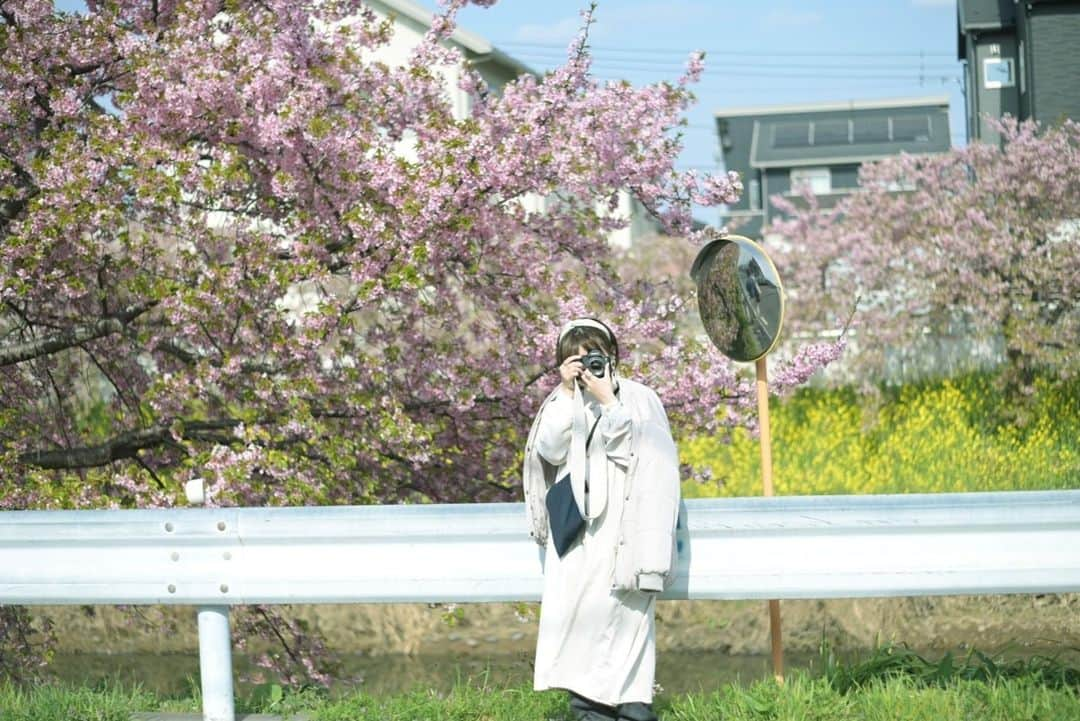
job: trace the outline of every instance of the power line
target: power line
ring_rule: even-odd
[[[959,68],[955,63],[914,64],[909,61],[899,64],[874,64],[860,63],[853,68],[852,64],[787,62],[778,64],[758,61],[750,62],[725,61],[720,68],[785,69],[862,70],[870,69],[877,70],[907,70],[924,73],[958,72]],[[668,68],[679,70],[685,68],[685,60],[652,60],[648,58],[612,58],[592,55],[593,65],[623,65],[630,64]],[[518,56],[527,61],[537,62],[541,60],[550,60],[554,63],[565,60],[565,55],[535,51],[517,52]],[[706,72],[716,69],[706,63]]]
[[[803,79],[880,80],[901,80],[916,83],[932,80],[959,80],[961,73],[951,74],[938,73],[882,74],[833,73],[810,71],[803,73],[791,71],[758,71],[747,69],[741,69],[736,72],[720,77],[747,77]],[[597,65],[596,69],[603,72],[620,71],[673,75],[671,71],[656,68],[638,67],[627,65],[613,66]],[[715,78],[719,73],[712,73]]]
[[[690,90],[697,96],[714,96],[718,94],[759,94],[763,91],[774,92],[812,91],[816,93],[862,93],[878,89],[903,93],[918,90],[919,83],[898,81],[875,81],[872,89],[858,83],[836,84],[835,80],[829,80],[834,84],[825,85],[808,81],[797,84],[775,84],[784,81],[765,78],[750,85],[734,82],[704,81],[690,86]],[[627,78],[607,75],[594,75],[593,78],[602,82],[625,82]],[[939,83],[924,82],[921,87],[922,91],[938,86]],[[950,87],[954,85],[959,89],[959,83],[941,83]],[[806,102],[814,102],[811,98]]]
[[[774,75],[772,76],[749,76],[761,78],[760,82],[752,85],[731,84],[728,78],[714,78],[712,82],[707,79],[690,86],[690,90],[696,94],[707,92],[738,92],[804,90],[813,90],[817,92],[852,92],[862,83],[873,83],[873,88],[893,88],[898,90],[930,87],[959,85],[959,78],[944,77],[900,78],[889,80],[863,76],[842,78],[830,77],[819,78],[803,76]],[[596,80],[603,82],[621,82],[629,80],[626,76],[600,74],[591,76]],[[797,85],[775,85],[773,81],[798,80],[804,81]],[[737,80],[747,76],[735,73],[730,80]],[[837,80],[848,80],[846,85],[835,84]],[[820,85],[816,80],[832,83],[829,85]]]
[[[954,58],[956,53],[929,53],[921,51],[891,52],[823,52],[814,50],[808,51],[762,51],[740,50],[705,50],[706,55],[760,57],[917,57],[927,58],[942,57]],[[587,46],[590,51],[600,50],[607,52],[660,54],[681,54],[685,56],[690,53],[684,48],[629,47],[595,46],[591,44]],[[567,46],[554,43],[536,43],[505,41],[495,41],[496,46],[509,47],[528,47],[566,50]]]
[[[895,80],[918,81],[946,79],[957,80],[961,77],[961,73],[916,71],[902,73],[859,72],[859,68],[852,72],[833,72],[813,70],[798,72],[798,68],[783,70],[744,68],[717,68],[703,73],[703,77],[758,77],[803,78]],[[658,74],[672,76],[681,73],[677,70],[624,64],[613,65],[604,63],[595,63],[593,69],[599,72],[625,72]]]
[[[928,81],[955,82],[962,76],[958,68],[920,65],[845,65],[825,64],[725,63],[718,67],[706,68],[703,75],[707,77],[721,75],[725,78],[735,76],[770,78],[864,80],[900,80],[913,83],[924,84]],[[669,62],[633,59],[594,58],[591,66],[596,72],[605,74],[625,72],[671,75],[682,72],[685,66]],[[527,62],[537,62],[526,53],[521,57]],[[894,72],[873,72],[881,70]]]

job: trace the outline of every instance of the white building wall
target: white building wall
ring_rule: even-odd
[[[407,64],[412,51],[421,41],[428,29],[428,24],[417,16],[428,12],[409,0],[371,0],[371,6],[380,18],[393,17],[394,29],[391,41],[374,54],[374,58],[394,67]],[[493,92],[500,93],[505,84],[515,79],[521,69],[496,57],[496,50],[486,41],[465,31],[458,30],[450,41],[461,50]],[[641,238],[655,234],[658,227],[641,204],[625,189],[618,192],[618,203],[615,212],[608,212],[605,203],[597,203],[597,212],[609,217],[617,217],[626,221],[627,227],[610,233],[609,242],[614,246],[625,249]],[[437,70],[443,76],[455,119],[464,119],[471,111],[471,97],[459,88],[460,72],[458,67],[442,67]],[[529,213],[543,213],[547,211],[549,198],[536,194],[529,194],[518,201]],[[397,148],[403,156],[413,158],[412,142],[407,135]],[[461,38],[462,42],[454,42],[454,38]],[[478,50],[485,54],[477,55]]]

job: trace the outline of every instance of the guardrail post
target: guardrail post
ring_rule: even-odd
[[[201,684],[204,721],[235,721],[234,692],[232,669],[231,637],[228,606],[200,606],[198,610],[198,622]],[[188,502],[194,506],[203,506],[206,500],[204,479],[196,478],[185,483],[185,492]]]
[[[235,721],[231,644],[228,606],[199,606],[198,615],[200,670],[204,721]]]

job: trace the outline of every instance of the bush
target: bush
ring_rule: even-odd
[[[775,490],[780,495],[867,494],[1055,489],[1080,488],[1080,382],[1041,378],[1035,383],[1030,397],[1023,399],[1023,415],[1016,414],[1017,403],[1000,395],[993,375],[977,374],[861,395],[852,390],[803,389],[785,401],[773,402],[770,409]],[[758,440],[740,428],[728,444],[712,438],[694,438],[681,444],[682,461],[702,472],[706,480],[684,482],[685,497],[761,496],[760,454]]]
[[[847,662],[840,659],[827,641],[823,640],[820,649],[822,675],[837,692],[846,694],[855,690],[871,687],[874,683],[896,679],[905,679],[913,685],[921,687],[935,686],[944,688],[957,682],[977,681],[989,684],[1004,681],[1026,682],[1047,688],[1080,692],[1080,668],[1073,666],[1069,659],[1063,659],[1065,648],[1055,656],[1035,655],[1027,658],[1006,660],[1000,655],[992,656],[973,648],[958,659],[949,651],[936,661],[929,660],[903,644],[886,643],[877,647],[869,657]]]

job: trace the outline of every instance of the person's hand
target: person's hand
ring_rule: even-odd
[[[569,396],[573,396],[574,384],[581,376],[584,370],[584,365],[580,360],[582,355],[574,355],[566,358],[559,368],[563,388]]]
[[[592,394],[602,405],[606,406],[615,402],[615,397],[611,369],[610,365],[606,365],[604,377],[596,377],[591,371],[583,371],[580,375],[584,388]]]

